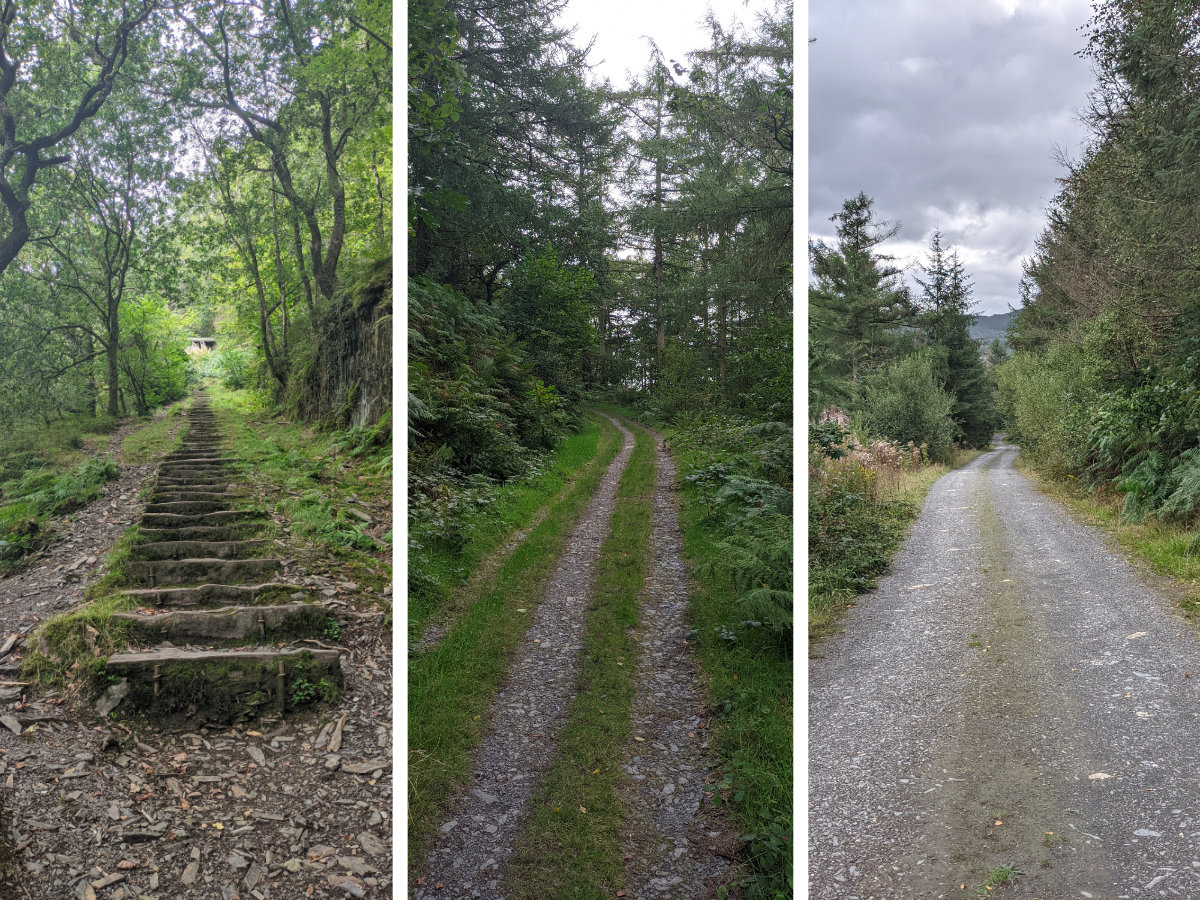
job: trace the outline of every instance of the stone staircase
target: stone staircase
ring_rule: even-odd
[[[182,716],[209,721],[230,721],[265,713],[283,713],[328,695],[342,684],[337,649],[283,649],[270,642],[322,635],[330,617],[305,587],[275,580],[283,569],[282,561],[269,555],[271,543],[257,538],[266,523],[231,483],[229,465],[235,458],[224,455],[209,399],[201,392],[194,401],[182,447],[163,459],[155,487],[141,520],[139,538],[123,570],[139,609],[112,617],[127,624],[133,648],[107,658],[104,675],[111,684],[100,704],[101,711],[142,711],[153,716]]]

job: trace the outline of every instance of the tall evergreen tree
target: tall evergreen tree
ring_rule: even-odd
[[[974,321],[971,283],[956,250],[947,251],[943,246],[940,230],[935,230],[931,240],[928,261],[921,267],[927,278],[917,280],[922,292],[916,302],[920,312],[918,321],[928,341],[937,354],[937,371],[943,389],[954,399],[950,414],[958,430],[957,439],[973,447],[983,447],[990,441],[995,426],[994,385],[981,356],[979,342],[970,336],[970,328]]]
[[[831,246],[822,241],[810,242],[810,260],[815,280],[809,291],[811,384],[828,396],[812,398],[814,402],[845,397],[847,385],[857,380],[865,369],[876,367],[892,359],[900,336],[900,327],[914,323],[913,302],[894,257],[877,249],[898,233],[901,226],[877,219],[872,198],[861,192],[843,203],[842,210],[830,218],[836,225],[836,244]]]

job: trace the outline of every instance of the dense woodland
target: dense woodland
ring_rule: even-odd
[[[408,336],[409,590],[415,608],[429,608],[470,574],[465,568],[446,574],[435,560],[451,558],[501,515],[493,510],[503,492],[554,467],[554,450],[586,423],[592,405],[606,401],[670,432],[688,489],[684,502],[719,539],[707,576],[733,584],[735,607],[712,630],[746,652],[776,659],[782,682],[763,683],[768,701],[733,696],[725,708],[744,706],[756,717],[765,704],[789,706],[792,634],[792,376],[793,8],[786,0],[745,26],[730,27],[709,16],[707,44],[675,61],[647,40],[645,66],[626,87],[601,80],[589,67],[589,55],[560,23],[565,1],[415,0],[409,4]],[[771,779],[769,788],[737,791],[738,803],[757,810],[747,821],[756,896],[782,896],[790,889],[790,781],[774,774],[747,776],[733,768],[729,777]],[[790,773],[790,743],[785,726],[771,765]],[[762,768],[740,735],[740,766]]]
[[[209,1],[176,5],[150,0],[69,4],[35,1],[0,6],[0,429],[76,416],[143,414],[185,394],[199,373],[219,375],[233,386],[253,387],[304,418],[372,424],[388,413],[376,397],[365,412],[354,384],[357,351],[347,352],[346,334],[370,326],[389,331],[391,215],[391,4],[377,0]],[[217,337],[218,352],[197,365],[185,356],[189,336]]]
[[[1121,495],[1126,520],[1154,519],[1193,526],[1200,511],[1200,306],[1200,224],[1193,213],[1200,196],[1195,156],[1200,127],[1195,114],[1200,99],[1200,14],[1193,3],[1120,1],[1100,4],[1088,28],[1087,54],[1099,79],[1084,112],[1092,137],[1079,160],[1064,160],[1067,169],[1034,256],[1027,264],[1019,314],[1009,334],[1015,357],[1002,370],[1000,383],[1012,433],[1040,469],[1052,477],[1069,477]]]
[[[724,417],[747,431],[767,422],[753,440],[778,443],[791,419],[792,11],[783,3],[753,29],[729,30],[710,18],[711,43],[682,61],[667,60],[649,43],[645,70],[624,90],[595,78],[585,54],[555,22],[564,3],[448,4],[431,1],[410,4],[409,95],[409,430],[413,591],[423,592],[422,547],[461,539],[491,485],[524,474],[577,423],[588,400],[605,399],[632,404],[663,422],[694,425]],[[780,516],[790,516],[790,465],[767,467],[749,453],[746,491],[769,497]],[[782,630],[791,629],[787,610],[775,610]]]

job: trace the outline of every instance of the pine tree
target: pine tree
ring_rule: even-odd
[[[813,404],[842,398],[864,370],[883,364],[899,355],[894,351],[901,337],[901,326],[912,324],[914,311],[910,295],[894,257],[879,252],[877,248],[898,233],[900,226],[876,219],[872,198],[862,193],[844,202],[842,210],[830,218],[836,225],[837,242],[833,247],[821,241],[810,242],[811,267],[816,279],[809,292],[810,324],[810,383],[814,389]]]
[[[979,342],[969,334],[975,317],[971,312],[974,302],[971,296],[972,285],[956,250],[947,251],[943,246],[940,231],[935,230],[930,245],[928,262],[922,268],[927,277],[916,279],[922,290],[917,304],[920,309],[920,325],[929,343],[938,355],[938,373],[943,389],[955,399],[950,413],[958,429],[957,439],[971,447],[983,447],[990,441],[995,426],[994,385],[980,354]]]

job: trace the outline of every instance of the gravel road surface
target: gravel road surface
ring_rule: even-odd
[[[1039,898],[1200,897],[1200,641],[1169,599],[1115,554],[1101,533],[1075,523],[1012,468],[1017,448],[1003,444],[936,483],[889,576],[844,617],[844,632],[817,645],[810,663],[810,756],[809,889],[811,898],[918,898],[997,896]],[[1015,885],[987,893],[985,886],[1001,866],[1016,870]]]

